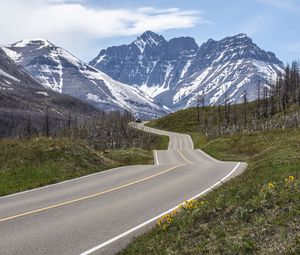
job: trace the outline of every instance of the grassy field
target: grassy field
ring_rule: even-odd
[[[226,183],[221,187],[210,193],[197,202],[188,204],[178,212],[168,216],[161,220],[155,228],[146,234],[138,238],[120,254],[234,254],[300,254],[300,129],[276,130],[222,137],[208,142],[203,135],[196,134],[192,128],[176,127],[172,126],[172,130],[191,132],[196,145],[217,158],[224,160],[235,160],[246,161],[249,165],[248,169],[240,176]],[[160,124],[159,127],[168,127],[170,123]],[[157,123],[151,123],[151,126],[158,127]]]
[[[123,164],[124,165],[145,164],[153,164],[154,162],[152,150],[164,150],[168,149],[169,137],[165,136],[156,136],[155,142],[148,148],[146,150],[144,149],[133,148],[125,149],[117,149],[109,151],[106,155],[106,157],[112,160],[117,161]]]
[[[81,141],[64,138],[55,139],[53,138],[12,139],[0,139],[0,196],[59,182],[70,179],[120,166],[138,164],[151,164],[154,162],[151,148],[164,149],[168,147],[168,138],[158,136],[154,138],[154,142],[148,150],[134,148],[130,148],[125,150],[109,150],[104,154],[94,150]]]
[[[296,104],[291,105],[284,113],[284,111],[265,114],[264,106],[263,102],[258,103],[255,101],[250,103],[233,105],[225,107],[223,106],[195,107],[190,108],[173,113],[156,120],[154,120],[147,124],[148,126],[171,131],[189,133],[200,133],[205,134],[210,139],[215,139],[229,134],[250,133],[266,130],[280,129],[285,128],[285,129],[300,128],[300,107]]]
[[[199,131],[198,129],[199,123],[197,120],[197,109],[195,106],[194,108],[190,108],[188,109],[175,112],[158,119],[152,121],[146,124],[146,126],[147,126],[164,130],[172,131],[177,132],[195,132]],[[205,107],[204,111],[201,108],[201,111],[208,112]]]

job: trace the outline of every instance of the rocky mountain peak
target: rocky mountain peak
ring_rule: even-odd
[[[29,47],[40,48],[49,47],[53,47],[54,45],[47,40],[42,38],[36,38],[34,39],[30,39],[22,40],[10,45],[10,47],[20,48]]]
[[[284,65],[281,61],[277,59],[274,53],[263,50],[254,43],[251,38],[244,33],[241,33],[236,35],[227,37],[219,41],[217,41],[210,39],[206,42],[202,44],[198,53],[199,56],[204,56],[209,59],[213,59],[218,58],[219,61],[223,61],[247,59],[251,59],[261,61],[267,61],[275,64]]]
[[[196,51],[199,47],[195,41],[195,39],[190,37],[177,37],[179,38],[174,38],[168,41],[167,52],[169,54],[178,54],[191,51]]]
[[[233,47],[239,47],[241,45],[249,45],[253,44],[253,42],[251,38],[246,35],[248,34],[242,33],[236,35],[227,37],[219,41],[221,45],[222,44],[227,45]]]
[[[141,39],[150,44],[158,45],[160,42],[165,41],[164,37],[155,33],[151,31],[147,31],[142,34],[142,35],[137,38],[140,39]]]
[[[87,102],[100,109],[109,111],[114,110],[126,110],[141,117],[151,118],[151,117],[164,114],[166,111],[161,105],[157,105],[153,100],[149,98],[140,90],[114,80],[102,72],[87,64],[74,56],[66,50],[56,46],[45,40],[24,40],[3,48],[6,53],[17,63],[25,68],[29,73],[43,84],[43,86],[55,91],[73,96]]]
[[[161,36],[151,31],[146,31],[133,42],[133,45],[136,45],[142,55],[147,49],[154,49],[166,43],[166,40]]]
[[[246,90],[249,95],[249,99],[254,98],[254,91],[258,80],[264,80],[268,83],[270,78],[275,79],[278,73],[282,73],[284,66],[281,61],[276,58],[275,54],[262,49],[255,44],[250,37],[243,33],[227,37],[219,41],[211,39],[204,43],[199,48],[193,38],[187,37],[174,38],[168,41],[151,31],[147,31],[129,46],[115,46],[113,53],[109,49],[103,50],[99,56],[91,62],[93,66],[119,81],[138,87],[147,94],[169,107],[176,110],[194,105],[196,101],[195,96],[203,90],[206,94],[206,104],[216,104],[217,101],[222,102],[225,91],[233,102],[240,102],[242,93]],[[119,54],[122,50],[123,54]]]
[[[240,33],[234,36],[232,37],[241,38],[251,38],[245,33]]]

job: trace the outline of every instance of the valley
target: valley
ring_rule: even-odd
[[[0,226],[1,232],[0,255],[114,254],[127,255],[216,254],[229,255],[264,254],[300,255],[300,75],[298,21],[300,6],[296,0],[276,1],[263,0],[239,1],[188,1],[78,0],[11,0],[0,3]]]

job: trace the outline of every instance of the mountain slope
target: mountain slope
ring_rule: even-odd
[[[11,45],[4,48],[7,54],[17,63],[23,66],[28,72],[41,81],[44,86],[61,93],[64,93],[79,98],[88,102],[100,109],[105,110],[127,110],[139,116],[148,118],[157,115],[162,115],[167,112],[162,107],[157,105],[141,91],[119,82],[115,81],[105,74],[81,61],[62,48],[58,47],[43,39],[37,39],[33,40],[24,40]]]
[[[283,71],[283,64],[273,53],[262,50],[245,34],[239,34],[235,36],[225,38],[220,41],[209,40],[198,47],[193,38],[185,37],[175,38],[167,41],[162,37],[148,30],[129,45],[124,45],[103,50],[90,64],[117,80],[136,86],[165,105],[175,110],[196,105],[199,94],[205,93],[205,104],[213,104],[224,103],[226,97],[232,102],[241,102],[245,90],[250,101],[256,98],[256,92],[259,82],[261,89]]]
[[[0,47],[0,136],[21,135],[28,131],[27,129],[29,124],[31,126],[32,132],[42,132],[46,112],[48,111],[48,116],[55,120],[55,127],[60,129],[62,124],[68,120],[70,115],[75,116],[76,114],[78,121],[94,117],[101,114],[99,110],[80,100],[66,95],[62,95],[44,87],[34,78],[23,69],[18,66],[4,52]]]

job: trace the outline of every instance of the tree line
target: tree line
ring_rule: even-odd
[[[242,94],[243,102],[239,104],[233,104],[225,93],[223,105],[219,103],[217,106],[210,106],[204,107],[202,101],[205,95],[202,93],[197,100],[197,113],[198,129],[210,137],[217,137],[221,135],[255,131],[279,128],[298,128],[300,124],[300,73],[299,62],[296,61],[291,64],[286,65],[284,74],[277,77],[276,81],[264,83],[264,85],[260,79],[257,83],[256,90],[257,100],[250,102],[246,91]]]
[[[76,139],[85,141],[88,145],[96,149],[104,152],[111,149],[124,149],[132,147],[147,149],[151,149],[158,136],[152,134],[143,132],[132,127],[130,124],[134,119],[133,115],[128,112],[109,112],[99,111],[99,114],[93,117],[80,114],[72,113],[61,115],[56,112],[51,108],[45,107],[44,111],[39,112],[35,111],[25,110],[0,109],[0,137],[23,138],[29,138],[41,136],[52,137],[67,137],[71,139]]]

